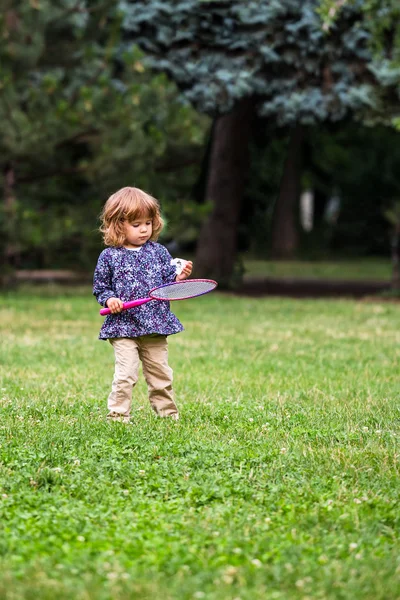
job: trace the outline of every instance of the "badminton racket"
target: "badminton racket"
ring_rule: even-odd
[[[181,300],[192,298],[203,295],[212,291],[217,287],[217,282],[213,280],[203,279],[192,279],[188,280],[169,283],[157,287],[151,290],[148,297],[126,302],[123,305],[122,310],[125,310],[139,306],[154,300],[166,301]],[[104,308],[100,310],[100,315],[107,315],[111,313],[110,308]]]

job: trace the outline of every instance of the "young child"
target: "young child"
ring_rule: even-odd
[[[186,260],[179,275],[167,249],[156,241],[163,227],[158,201],[138,188],[125,187],[115,193],[107,200],[101,215],[101,231],[107,248],[100,254],[94,275],[93,293],[100,304],[110,308],[111,314],[107,315],[101,328],[99,338],[110,342],[114,348],[115,358],[115,370],[111,392],[108,398],[108,419],[129,422],[131,414],[132,391],[138,379],[139,366],[141,361],[145,379],[147,383],[150,403],[156,414],[161,417],[170,417],[177,420],[179,416],[172,389],[173,373],[168,363],[167,336],[184,330],[182,324],[170,310],[169,301],[154,301],[122,312],[123,302],[148,296],[150,290],[163,284],[186,279],[192,273],[192,262]]]

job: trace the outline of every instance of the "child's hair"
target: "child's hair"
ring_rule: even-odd
[[[125,241],[125,236],[123,224],[127,221],[132,222],[141,218],[148,218],[152,220],[153,225],[151,241],[156,241],[164,225],[161,215],[158,201],[147,193],[137,188],[131,187],[124,187],[109,197],[105,204],[102,212],[100,216],[101,222],[100,232],[102,232],[105,245],[110,246],[122,246]]]

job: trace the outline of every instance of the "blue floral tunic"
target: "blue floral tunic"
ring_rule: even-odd
[[[94,275],[93,293],[99,303],[104,306],[110,297],[120,298],[123,302],[148,297],[150,290],[163,284],[175,281],[176,277],[176,268],[171,263],[171,256],[165,247],[160,244],[152,242],[146,242],[138,251],[130,250],[123,247],[108,247],[100,254]],[[177,318],[170,310],[170,303],[166,301],[159,301],[155,300],[140,306],[126,310],[118,314],[111,314],[106,316],[99,335],[100,339],[127,337],[136,337],[153,334],[169,335],[177,333],[183,330],[183,326]]]

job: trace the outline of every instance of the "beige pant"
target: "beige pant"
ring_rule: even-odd
[[[108,408],[110,412],[118,413],[124,416],[130,416],[132,401],[132,390],[138,380],[140,361],[142,364],[143,372],[148,388],[150,404],[158,416],[167,416],[179,413],[175,404],[172,390],[173,372],[168,363],[168,355],[167,336],[158,336],[144,336],[136,338],[114,338],[109,340],[114,349],[115,357],[115,370],[111,392],[108,399]]]

